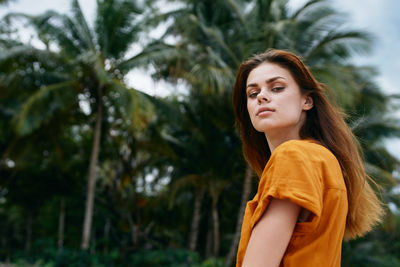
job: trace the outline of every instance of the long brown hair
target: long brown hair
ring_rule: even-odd
[[[368,181],[374,183],[372,179],[367,175],[364,168],[359,144],[344,120],[344,114],[334,105],[330,103],[325,93],[327,87],[316,81],[309,70],[299,58],[292,53],[280,50],[270,49],[264,53],[256,55],[240,65],[237,75],[233,95],[233,103],[236,116],[236,123],[240,131],[243,148],[243,153],[246,159],[255,172],[260,176],[271,154],[265,135],[255,130],[251,123],[247,108],[247,101],[245,89],[248,76],[251,71],[261,64],[266,62],[276,64],[288,70],[295,80],[303,93],[312,97],[314,107],[307,111],[306,119],[300,131],[300,138],[305,139],[310,138],[316,140],[331,151],[337,158],[341,167],[347,190],[348,202],[349,209],[347,214],[345,238],[351,239],[370,231],[373,226],[380,221],[384,213],[381,203],[375,194]]]

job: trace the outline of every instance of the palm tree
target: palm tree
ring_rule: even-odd
[[[396,169],[400,163],[398,159],[388,153],[383,142],[387,138],[396,138],[400,137],[400,121],[392,115],[397,108],[391,102],[390,96],[385,95],[377,85],[366,77],[374,77],[374,73],[369,69],[361,69],[355,76],[360,88],[358,93],[353,96],[353,106],[346,109],[349,116],[347,120],[354,133],[359,139],[364,151],[366,166],[372,176],[376,178],[381,185],[393,185],[394,179],[392,174]]]
[[[342,26],[344,18],[329,6],[326,1],[318,0],[307,1],[303,6],[293,11],[289,11],[286,0],[263,0],[250,2],[237,0],[225,1],[196,1],[182,0],[178,8],[165,14],[160,15],[157,19],[167,18],[173,21],[166,31],[162,39],[154,42],[146,48],[141,56],[150,59],[156,70],[155,76],[174,82],[183,80],[188,84],[189,92],[210,92],[217,93],[223,91],[231,92],[235,72],[240,62],[255,53],[263,51],[267,48],[289,49],[302,57],[320,81],[324,82],[334,89],[334,96],[342,106],[347,107],[352,106],[354,99],[360,92],[360,87],[355,77],[358,69],[350,64],[349,60],[355,52],[367,52],[370,46],[371,37],[366,32],[344,29]],[[230,253],[226,261],[227,265],[231,265],[234,253]],[[238,238],[234,238],[231,251],[237,247]],[[245,195],[242,199],[242,208],[248,199]],[[166,38],[173,36],[175,43]],[[244,188],[244,192],[249,192],[248,188]],[[248,180],[252,175],[246,175]],[[240,214],[239,219],[244,215]],[[239,236],[237,232],[234,236]]]
[[[8,3],[12,1],[13,0],[0,0],[0,5],[7,5]]]
[[[195,251],[198,244],[198,236],[201,230],[200,225],[202,218],[201,214],[207,213],[211,219],[212,238],[211,242],[213,255],[218,256],[220,237],[220,213],[218,209],[220,197],[232,182],[239,179],[243,161],[239,160],[240,156],[240,142],[234,130],[233,117],[230,116],[232,107],[229,98],[223,95],[205,94],[194,94],[188,99],[177,103],[172,102],[178,114],[172,122],[170,121],[163,127],[164,145],[169,146],[174,155],[169,157],[165,164],[172,166],[170,189],[170,198],[171,206],[175,204],[181,195],[187,195],[189,189],[193,207],[192,221],[188,224],[188,248]],[[210,212],[205,212],[203,206],[207,201],[210,206]],[[226,112],[219,112],[221,104]]]
[[[72,0],[72,16],[61,15],[51,10],[39,16],[31,16],[20,14],[9,15],[12,17],[26,18],[35,29],[39,38],[45,45],[47,49],[40,49],[27,45],[23,45],[9,49],[6,56],[2,58],[2,62],[18,62],[18,58],[30,58],[36,67],[32,71],[42,79],[37,89],[27,97],[19,112],[14,118],[16,132],[21,136],[28,135],[43,125],[47,121],[53,118],[57,118],[61,113],[67,113],[78,107],[78,103],[89,107],[89,118],[94,120],[94,135],[88,173],[87,195],[81,247],[84,251],[88,248],[90,238],[98,161],[103,125],[112,110],[118,115],[122,116],[132,129],[139,129],[145,125],[152,115],[147,96],[126,86],[123,81],[130,68],[126,67],[127,53],[131,47],[137,40],[142,29],[139,20],[139,16],[144,10],[135,2],[124,0],[99,0],[93,28],[88,25],[77,0]],[[5,79],[3,84],[5,88],[16,87],[21,88],[21,80],[16,71],[13,77]],[[53,61],[56,66],[48,74],[46,70],[47,60]]]

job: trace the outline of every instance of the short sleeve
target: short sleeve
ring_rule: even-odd
[[[284,143],[275,150],[270,159],[262,175],[259,183],[257,205],[252,218],[252,227],[256,224],[267,208],[271,198],[284,199],[288,199],[292,202],[297,204],[303,208],[309,210],[313,215],[311,222],[299,223],[296,231],[310,232],[316,229],[319,221],[322,210],[323,194],[323,188],[320,167],[317,162],[314,162],[307,157],[307,153],[303,152],[304,147],[300,147],[293,143],[288,144]]]

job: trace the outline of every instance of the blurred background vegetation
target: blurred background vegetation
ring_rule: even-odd
[[[330,97],[348,114],[347,121],[361,143],[364,152],[366,169],[381,187],[380,196],[387,205],[387,215],[382,223],[367,236],[343,244],[342,266],[400,266],[400,220],[399,160],[389,153],[384,143],[387,138],[400,137],[400,121],[392,114],[396,107],[392,96],[384,93],[374,80],[377,73],[372,66],[355,66],[350,59],[356,54],[369,54],[372,38],[368,32],[340,27],[347,20],[324,0],[311,0],[294,10],[289,9],[286,0],[182,0],[170,1],[98,0],[94,21],[87,22],[77,0],[71,0],[71,15],[49,11],[36,16],[17,13],[7,14],[0,23],[0,262],[19,266],[233,266],[245,204],[255,194],[257,179],[245,163],[241,153],[241,142],[235,129],[231,97],[236,70],[243,60],[268,48],[288,49],[301,56],[318,80],[331,87]],[[150,96],[135,88],[135,81],[127,82],[127,74],[136,68],[151,72],[154,80],[167,82],[170,86],[184,89],[163,97]],[[18,25],[33,28],[36,42],[21,42]],[[155,39],[150,33],[156,30],[162,33]]]

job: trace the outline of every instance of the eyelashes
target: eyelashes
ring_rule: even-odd
[[[247,97],[250,98],[256,98],[257,96],[260,92],[260,90],[256,89],[258,90],[252,90],[249,92]],[[277,87],[273,87],[269,90],[271,90],[271,92],[277,93],[282,91],[286,88],[283,86],[275,86]]]
[[[258,92],[253,92],[249,94],[248,97],[249,98],[255,98],[258,94]]]
[[[277,87],[273,87],[271,90],[271,91],[276,92],[277,92],[281,91],[285,89],[285,87],[281,86]]]

